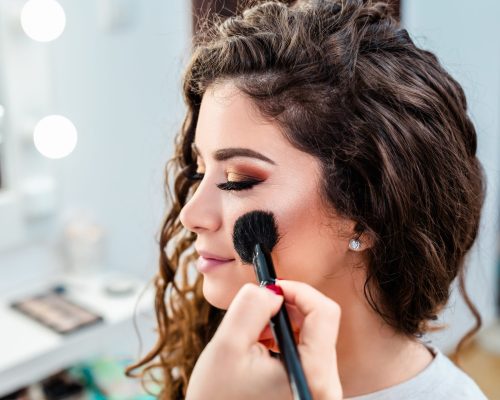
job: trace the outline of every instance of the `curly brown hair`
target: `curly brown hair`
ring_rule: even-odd
[[[476,325],[468,337],[481,326],[480,316],[468,298],[464,285],[464,260],[477,235],[485,191],[484,174],[476,153],[477,139],[475,129],[467,114],[467,105],[463,89],[443,68],[433,53],[416,47],[406,31],[390,13],[388,4],[367,0],[306,0],[302,1],[247,1],[235,16],[224,19],[216,16],[208,17],[201,32],[195,36],[192,55],[184,75],[183,86],[187,112],[175,144],[175,155],[166,166],[166,192],[171,206],[163,223],[160,240],[160,268],[155,280],[158,341],[148,354],[126,369],[129,377],[136,368],[143,367],[141,377],[156,368],[162,370],[160,399],[183,398],[195,362],[215,331],[224,313],[207,302],[202,295],[202,275],[190,272],[196,254],[192,245],[196,235],[183,228],[178,215],[196,188],[196,183],[188,178],[197,168],[191,149],[203,94],[210,85],[229,80],[254,102],[261,114],[277,123],[293,146],[316,157],[321,162],[323,179],[321,189],[322,196],[340,215],[357,222],[357,232],[367,232],[374,240],[369,256],[364,294],[371,306],[396,332],[416,338],[432,328],[432,323],[448,300],[452,283],[457,278],[463,295],[476,319]]]

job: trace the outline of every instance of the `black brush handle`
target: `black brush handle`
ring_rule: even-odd
[[[284,304],[284,302],[277,314],[271,318],[270,326],[281,353],[281,357],[286,369],[290,383],[294,399],[297,400],[312,400],[312,396],[309,389],[301,363],[297,347],[294,338],[288,313]]]
[[[280,350],[280,357],[284,364],[295,400],[312,400],[312,396],[309,389],[301,363],[297,347],[295,342],[291,325],[285,303],[283,303],[277,314],[271,318],[270,325],[272,332]],[[269,252],[257,244],[254,249],[254,255],[253,262],[258,282],[262,286],[275,283],[276,276],[274,266]]]

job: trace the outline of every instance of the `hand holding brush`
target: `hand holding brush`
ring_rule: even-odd
[[[236,295],[217,331],[198,359],[190,379],[186,398],[190,400],[205,399],[292,399],[342,400],[342,390],[338,373],[335,348],[340,317],[340,308],[335,302],[306,283],[280,280],[278,287],[270,253],[279,238],[272,213],[256,211],[244,215],[236,222],[233,237],[235,247],[244,263],[252,264],[261,287],[271,287],[277,296],[252,284],[245,284]],[[269,322],[279,348],[282,362],[271,356],[264,345],[258,341]],[[288,315],[282,295],[287,303],[302,315],[300,326],[300,344],[295,343]]]
[[[296,281],[278,280],[278,284],[283,290],[284,298],[254,284],[245,284],[235,296],[214,336],[200,355],[190,378],[186,400],[267,400],[291,400],[293,397],[285,368],[281,361],[271,356],[265,346],[259,342],[259,336],[268,324],[271,317],[276,314],[284,302],[294,306],[303,316],[300,331],[301,340],[298,348],[313,400],[342,400],[342,390],[338,374],[335,348],[340,315],[340,309],[336,303],[308,284]]]

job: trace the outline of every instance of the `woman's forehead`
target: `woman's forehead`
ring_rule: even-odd
[[[290,143],[285,139],[278,124],[265,120],[257,115],[251,100],[241,93],[233,94],[229,100],[221,101],[217,92],[207,92],[203,97],[197,124],[194,142],[197,150],[203,157],[206,150],[213,151],[219,148],[234,147],[247,147],[253,149],[258,148],[262,150],[264,147],[268,151],[281,151],[285,148],[292,147]]]

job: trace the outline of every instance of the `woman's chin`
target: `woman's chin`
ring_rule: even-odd
[[[203,286],[203,295],[206,300],[210,304],[215,307],[223,310],[227,310],[234,296],[232,294],[228,293],[221,288],[217,285],[212,285],[204,279]]]

